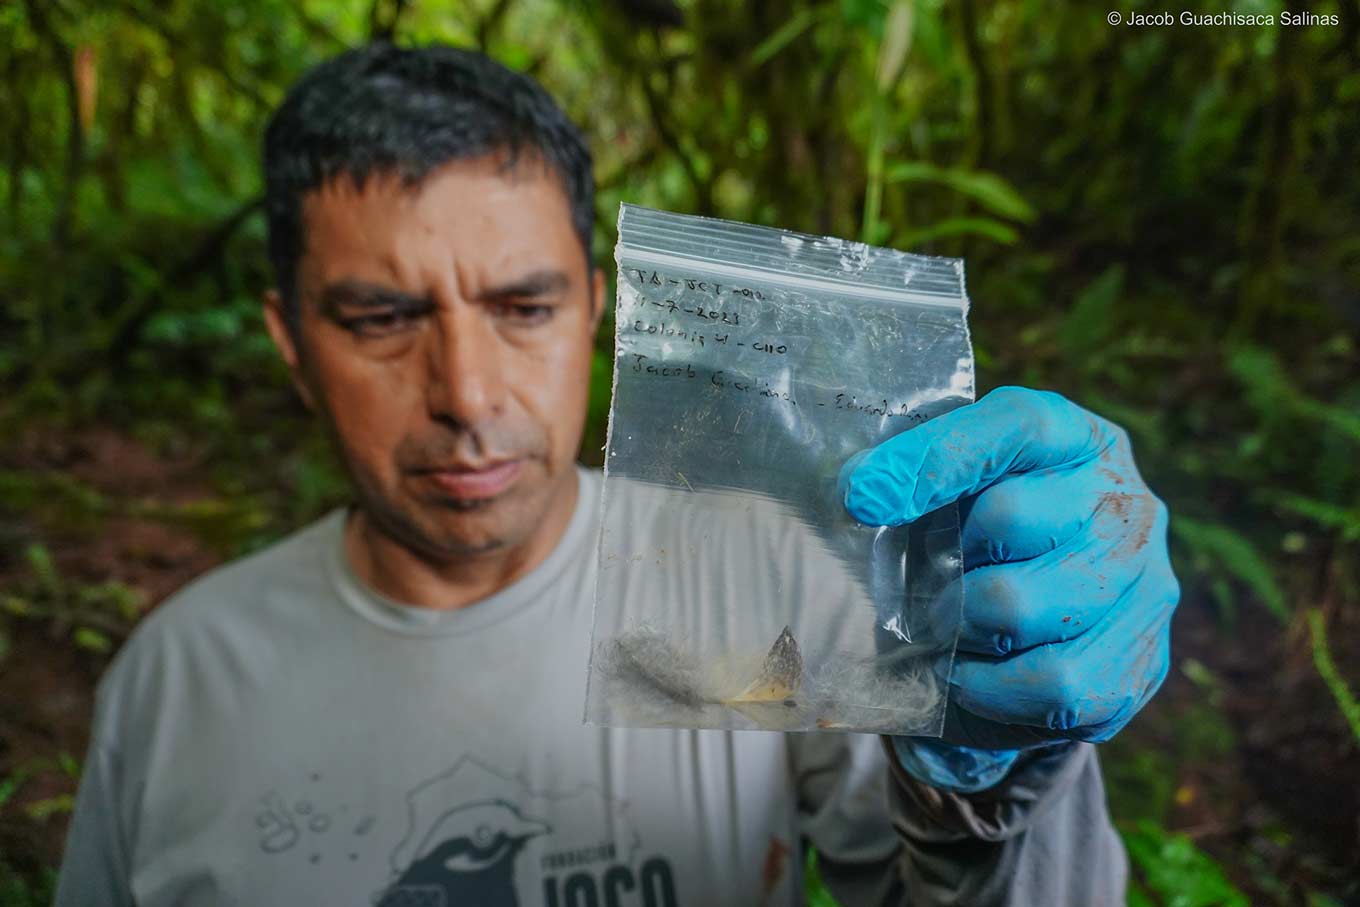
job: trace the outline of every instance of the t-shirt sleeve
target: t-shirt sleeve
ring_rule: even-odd
[[[86,758],[60,871],[55,902],[56,907],[129,907],[133,904],[129,880],[129,850],[118,805],[120,759],[97,740],[91,743]]]
[[[898,876],[902,843],[889,814],[889,771],[884,751],[875,735],[827,733],[788,734],[787,738],[797,792],[801,835],[805,844],[816,849],[821,879],[841,905],[884,905],[901,903],[902,886]]]
[[[937,907],[1016,907],[1039,904],[1055,907],[1112,907],[1124,904],[1127,869],[1126,855],[1107,813],[1104,789],[1094,746],[1078,742],[1024,754],[1000,785],[977,793],[961,794],[936,789],[915,779],[890,758],[892,817],[904,844],[900,870],[908,904]],[[891,753],[891,740],[884,738],[886,752]]]

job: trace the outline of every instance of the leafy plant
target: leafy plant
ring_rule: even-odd
[[[1265,607],[1281,622],[1288,622],[1290,614],[1283,592],[1268,561],[1245,535],[1225,525],[1206,522],[1179,515],[1172,521],[1172,532],[1189,550],[1196,569],[1210,577],[1226,575],[1240,581],[1253,591]],[[1224,586],[1214,589],[1221,608],[1230,614],[1232,609],[1232,594]]]
[[[1338,708],[1348,724],[1356,742],[1360,744],[1360,704],[1335,664],[1328,643],[1325,617],[1320,609],[1312,608],[1306,612],[1314,663],[1319,674],[1323,679],[1337,704]]]
[[[1246,895],[1230,883],[1217,863],[1197,847],[1188,836],[1168,832],[1154,822],[1144,820],[1122,834],[1135,874],[1135,883],[1129,898],[1129,907],[1248,907],[1250,902]]]
[[[27,581],[16,584],[12,591],[0,596],[0,615],[39,621],[47,624],[54,635],[69,637],[75,646],[107,654],[126,634],[146,606],[141,592],[119,582],[89,584],[72,581],[60,575],[47,548],[40,543],[32,543],[23,552],[29,574]]]
[[[10,907],[49,907],[55,900],[57,875],[55,869],[47,868],[38,873],[36,879],[29,873],[21,873],[0,855],[0,903]]]
[[[826,887],[822,879],[818,864],[818,855],[816,849],[810,846],[806,850],[804,866],[804,894],[808,907],[838,907],[839,903]]]

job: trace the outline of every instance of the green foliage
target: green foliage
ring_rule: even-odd
[[[1172,532],[1190,551],[1193,565],[1201,573],[1212,576],[1227,575],[1244,583],[1277,619],[1287,623],[1290,617],[1284,594],[1268,561],[1245,535],[1225,525],[1210,523],[1182,516],[1173,520]],[[1233,599],[1230,593],[1216,591],[1220,606],[1230,613]]]
[[[916,161],[894,164],[887,170],[886,181],[892,183],[931,183],[944,186],[975,202],[989,212],[1001,217],[1025,223],[1033,221],[1036,215],[1032,207],[1008,181],[994,173],[941,167],[927,162]]]
[[[826,887],[822,879],[818,865],[818,855],[815,848],[807,846],[804,867],[804,895],[808,907],[838,907],[839,903]]]
[[[21,869],[9,861],[6,854],[0,853],[0,905],[7,907],[47,907],[55,898],[56,872],[53,867],[43,867],[35,872]],[[75,779],[79,773],[79,765],[70,754],[62,752],[54,759],[31,759],[17,766],[6,774],[0,774],[0,811],[14,798],[28,781],[39,775],[56,771]],[[41,823],[53,816],[69,813],[74,804],[70,794],[28,802],[23,809],[24,815],[32,822]]]
[[[25,812],[31,820],[42,822],[55,815],[70,814],[74,808],[74,794],[62,794],[52,797],[44,798],[25,805]]]
[[[1165,743],[1151,746],[1134,736],[1119,737],[1101,747],[1100,757],[1106,778],[1107,795],[1112,813],[1124,824],[1145,821],[1161,826],[1168,821],[1176,798],[1179,781],[1185,766],[1220,764],[1231,755],[1237,742],[1237,735],[1222,708],[1222,681],[1209,669],[1192,658],[1180,663],[1180,669],[1203,694],[1201,698],[1168,717],[1164,731]]]
[[[113,643],[107,635],[90,627],[77,627],[72,634],[73,642],[79,647],[103,654],[108,652],[112,649]]]
[[[1327,638],[1326,620],[1321,610],[1314,608],[1306,612],[1314,663],[1319,674],[1323,679],[1348,724],[1356,742],[1360,744],[1360,704],[1334,662]]]
[[[96,525],[111,512],[111,507],[104,495],[88,485],[65,473],[6,470],[0,469],[0,511],[23,514],[46,525],[60,525],[67,528],[89,528]]]
[[[753,69],[759,67],[805,33],[816,21],[818,13],[814,8],[806,8],[797,12],[786,22],[761,42],[751,53],[750,64]]]
[[[1341,542],[1350,543],[1360,541],[1360,506],[1348,508],[1306,496],[1287,492],[1272,492],[1264,497],[1281,510],[1301,517],[1324,529],[1334,531]]]
[[[49,907],[55,899],[57,874],[55,868],[44,868],[35,880],[30,873],[21,873],[0,856],[0,903],[10,907]]]
[[[1122,834],[1136,879],[1129,898],[1130,907],[1249,907],[1249,898],[1227,880],[1220,866],[1183,834],[1169,833],[1154,822],[1144,820]]]
[[[24,557],[28,570],[27,579],[11,585],[10,590],[0,595],[0,631],[5,619],[15,618],[40,621],[48,625],[55,635],[69,637],[75,646],[102,654],[111,651],[115,639],[122,640],[145,608],[144,597],[139,591],[119,582],[84,583],[63,577],[58,571],[46,546],[40,543],[32,543],[24,550]]]
[[[31,759],[18,766],[10,773],[0,777],[0,808],[10,801],[28,781],[44,773],[59,772],[71,778],[79,778],[79,765],[69,753],[62,752],[54,759]],[[41,821],[54,814],[69,812],[74,806],[74,799],[69,793],[28,802],[23,808],[30,818]]]
[[[1059,329],[1058,340],[1067,354],[1077,359],[1083,359],[1085,351],[1098,348],[1110,340],[1115,334],[1120,297],[1124,286],[1125,268],[1116,263],[1108,268],[1078,294],[1072,308]]]
[[[183,527],[224,554],[232,554],[250,539],[270,527],[271,517],[263,503],[247,495],[233,495],[228,497],[211,498],[171,505],[152,500],[131,503],[125,509],[129,514]],[[317,494],[308,487],[303,493]]]
[[[983,217],[951,217],[922,228],[907,231],[899,241],[905,246],[909,247],[929,244],[942,240],[966,237],[983,237],[1005,245],[1014,244],[1020,237],[1013,227],[994,219]]]
[[[1177,761],[1174,755],[1156,748],[1132,747],[1123,740],[1117,738],[1102,750],[1101,757],[1111,812],[1125,821],[1144,819],[1159,824],[1165,822],[1175,794]]]
[[[172,504],[150,497],[115,500],[69,474],[48,471],[0,470],[0,514],[21,515],[51,533],[91,533],[100,529],[109,518],[117,516],[143,518],[182,527],[224,554],[235,554],[252,539],[272,528],[270,508],[258,494],[238,493]],[[293,481],[293,499],[305,516],[316,516],[326,502],[333,502],[342,483],[324,457],[302,458]],[[52,568],[46,550],[30,548],[26,556],[35,574],[46,578]]]
[[[1276,356],[1265,350],[1254,347],[1241,347],[1232,353],[1228,361],[1229,368],[1243,385],[1255,408],[1264,414],[1282,413],[1295,415],[1336,431],[1353,442],[1360,443],[1360,413],[1348,408],[1335,406],[1310,397],[1296,386]]]

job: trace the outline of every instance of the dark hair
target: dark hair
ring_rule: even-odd
[[[452,161],[505,152],[509,168],[526,152],[556,173],[564,183],[575,229],[590,261],[594,189],[590,153],[580,132],[537,81],[507,68],[479,52],[444,46],[404,49],[381,42],[346,52],[311,69],[299,80],[270,119],[264,138],[264,163],[270,255],[290,321],[297,318],[296,267],[305,245],[301,212],[303,196],[343,174],[360,186],[373,174],[396,174],[408,185],[417,185],[438,167]]]

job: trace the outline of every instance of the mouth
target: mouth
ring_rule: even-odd
[[[478,501],[490,499],[506,491],[519,475],[522,465],[521,460],[505,460],[478,464],[454,464],[418,470],[416,474],[444,493],[462,501]]]

